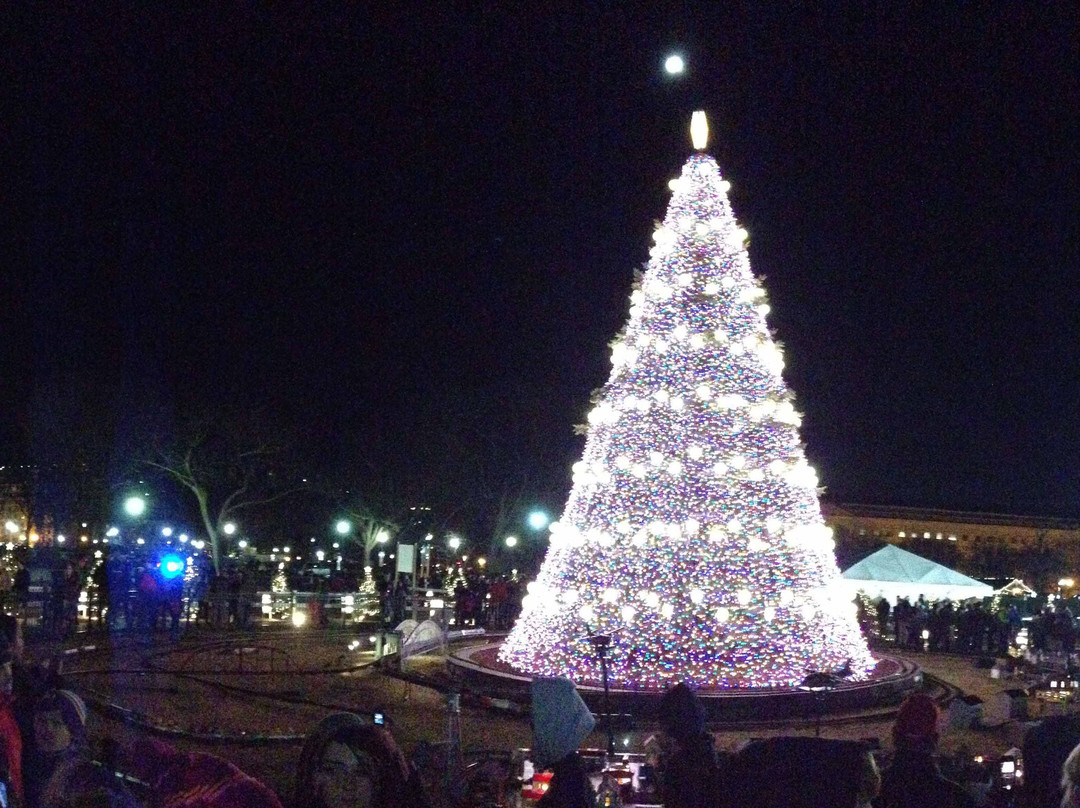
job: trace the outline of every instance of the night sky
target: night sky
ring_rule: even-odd
[[[115,422],[132,418],[146,396],[182,407],[199,397],[266,409],[301,432],[306,468],[381,477],[409,491],[447,434],[459,431],[496,470],[527,473],[539,497],[559,510],[584,439],[572,433],[610,369],[607,344],[627,317],[628,296],[689,146],[688,113],[699,106],[711,115],[713,147],[772,301],[770,323],[786,347],[787,379],[805,413],[803,438],[832,500],[1080,516],[1080,216],[1078,16],[1065,4],[963,4],[948,13],[807,13],[723,2],[684,12],[672,4],[594,3],[591,10],[514,12],[465,3],[378,11],[254,13],[57,5],[11,11],[14,33],[6,47],[16,95],[5,121],[4,327],[1,453],[33,461],[55,400],[105,399]],[[689,72],[677,81],[663,75],[663,58],[674,49],[685,55]]]

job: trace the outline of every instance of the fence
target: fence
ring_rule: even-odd
[[[400,607],[400,614],[395,614],[371,592],[330,593],[246,591],[199,596],[185,588],[178,597],[165,593],[155,597],[131,588],[118,596],[106,596],[94,587],[81,591],[77,601],[67,600],[47,587],[35,586],[22,599],[9,594],[0,604],[2,611],[20,614],[29,629],[42,629],[55,634],[69,633],[81,624],[125,628],[160,626],[174,628],[184,625],[236,626],[246,628],[288,621],[297,626],[344,627],[366,623],[398,623],[409,617],[421,621],[431,619],[445,628],[454,623],[454,600],[443,590],[414,590]]]

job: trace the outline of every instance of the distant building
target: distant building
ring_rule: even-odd
[[[1006,559],[1023,562],[1025,554],[1052,555],[1071,571],[1080,568],[1080,520],[1031,517],[1000,514],[855,504],[831,504],[822,502],[822,508],[826,523],[833,528],[839,549],[843,545],[865,547],[885,543],[896,545],[919,554],[950,557],[960,570],[969,569],[978,574],[1013,575],[1013,570],[982,570],[987,559]]]

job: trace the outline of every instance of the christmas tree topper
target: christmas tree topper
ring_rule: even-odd
[[[699,150],[703,150],[707,147],[708,135],[708,125],[705,112],[700,110],[693,112],[691,121],[690,130],[692,142],[695,149]]]

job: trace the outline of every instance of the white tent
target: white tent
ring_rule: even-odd
[[[884,597],[892,604],[901,597],[906,597],[913,603],[921,594],[928,600],[950,599],[955,601],[993,596],[994,589],[986,584],[895,546],[889,545],[877,551],[842,573],[842,584],[850,590],[852,598],[858,591],[874,599]]]

